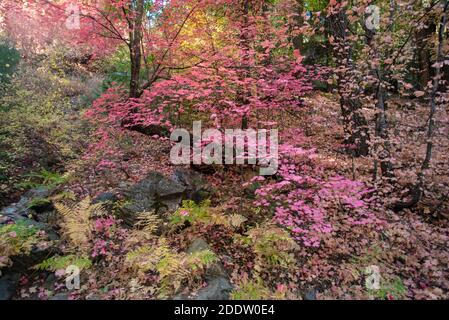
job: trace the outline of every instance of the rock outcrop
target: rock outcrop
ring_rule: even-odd
[[[199,290],[195,296],[194,300],[229,300],[230,294],[233,289],[233,287],[225,270],[221,262],[216,262],[209,267],[206,271],[205,278],[207,286]],[[206,241],[200,238],[196,238],[192,243],[186,252],[192,253],[208,249],[210,249]],[[183,295],[179,295],[174,297],[175,300],[180,300],[187,299],[188,296]]]

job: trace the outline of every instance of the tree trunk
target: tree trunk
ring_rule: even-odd
[[[142,26],[144,10],[144,4],[145,0],[132,0],[132,12],[135,16],[133,20],[132,27],[130,31],[130,51],[131,71],[130,86],[130,90],[129,94],[130,98],[138,98],[140,94],[140,90],[139,85],[142,55],[141,47],[142,39]]]
[[[417,63],[418,71],[418,76],[419,82],[421,89],[426,88],[432,76],[431,61],[431,52],[429,44],[430,39],[436,31],[436,27],[434,23],[432,23],[433,19],[428,19],[425,24],[425,27],[415,32],[416,54]]]
[[[302,0],[296,0],[296,13],[295,11],[296,16],[294,18],[293,17],[295,26],[293,27],[301,27],[304,23],[302,15],[304,10],[304,1]],[[301,49],[303,44],[303,37],[302,32],[301,34],[294,36],[292,40],[293,45],[295,49]]]
[[[250,46],[247,27],[249,29],[249,20],[248,16],[250,11],[250,1],[244,0],[242,2],[242,29],[240,33],[240,43],[243,49],[242,65],[241,72],[239,78],[242,80],[248,77],[250,72]],[[245,105],[249,103],[248,96],[248,90],[244,84],[244,86],[239,94],[239,101],[241,105]],[[241,122],[241,129],[245,131],[248,127],[248,114],[245,113],[242,117]]]
[[[426,153],[419,172],[418,175],[418,181],[410,193],[411,199],[408,201],[396,203],[393,207],[394,210],[401,210],[405,208],[409,208],[415,206],[422,198],[424,190],[424,186],[425,170],[429,169],[432,156],[433,144],[433,139],[435,128],[435,116],[437,105],[437,97],[440,81],[442,77],[442,71],[445,57],[443,48],[444,42],[445,32],[447,21],[447,16],[449,4],[449,0],[445,0],[441,19],[440,19],[438,35],[438,45],[436,54],[435,73],[432,82],[432,86],[430,94],[429,112],[429,116],[427,134]]]
[[[371,70],[377,81],[375,91],[376,107],[377,111],[376,116],[375,135],[382,140],[381,146],[382,150],[376,154],[380,160],[381,171],[383,177],[391,178],[394,176],[393,171],[393,166],[390,160],[391,155],[386,112],[387,108],[387,93],[384,86],[384,76],[380,66],[380,60],[378,51],[375,43],[374,42],[375,31],[366,29],[365,28],[366,42],[370,49],[371,55],[371,60],[375,62],[376,67]],[[377,171],[377,160],[376,158],[374,168],[374,177],[376,177]],[[379,144],[374,148],[378,151]]]
[[[345,143],[353,156],[366,156],[369,152],[368,142],[369,138],[367,123],[366,119],[362,113],[362,104],[359,98],[361,92],[359,87],[353,83],[356,78],[356,72],[353,64],[352,49],[348,37],[348,21],[345,12],[342,10],[335,14],[331,15],[329,19],[330,25],[331,33],[334,38],[334,54],[337,61],[340,65],[337,72],[338,77],[337,84],[337,88],[340,99],[341,112],[344,124],[345,138]]]

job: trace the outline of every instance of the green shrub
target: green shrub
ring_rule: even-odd
[[[20,60],[20,53],[5,40],[0,40],[0,83],[4,83],[8,82],[16,70],[18,64]]]

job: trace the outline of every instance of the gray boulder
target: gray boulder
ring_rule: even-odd
[[[55,241],[50,241],[48,246],[44,247],[40,246],[33,246],[28,254],[22,254],[11,257],[12,265],[1,270],[0,287],[0,300],[6,300],[11,298],[16,291],[20,274],[24,273],[31,267],[41,262],[53,254],[57,251]],[[15,224],[19,223],[36,229],[36,232],[40,231],[45,231],[47,236],[45,240],[59,240],[58,236],[50,226],[44,223],[38,222],[28,217],[30,213],[28,207],[28,203],[34,198],[43,198],[49,196],[49,190],[42,188],[40,189],[32,190],[28,192],[21,198],[19,202],[11,205],[1,210],[0,217],[0,227],[6,224]]]
[[[317,295],[317,291],[313,288],[311,288],[307,290],[306,291],[304,294],[303,299],[306,300],[317,300],[316,293]]]
[[[104,208],[108,211],[113,211],[114,209],[114,203],[119,200],[118,199],[117,195],[115,193],[111,192],[104,192],[92,199],[92,204],[96,204],[101,203]]]
[[[205,275],[205,279],[207,283],[206,287],[199,290],[194,300],[228,300],[231,292],[233,288],[228,276],[223,266],[219,261],[208,268]],[[188,253],[192,253],[203,250],[209,249],[209,247],[205,240],[199,238],[194,240],[187,251]]]
[[[168,211],[173,211],[178,208],[183,198],[186,187],[180,183],[164,176],[160,173],[156,172],[150,172],[145,179],[134,185],[130,186],[122,187],[121,195],[129,202],[123,206],[122,210],[124,222],[131,225],[134,223],[136,214],[142,212],[154,210],[159,214]]]
[[[19,274],[15,273],[11,273],[0,277],[0,300],[10,300],[14,295],[16,293],[19,282],[19,278],[20,278]]]
[[[229,300],[229,295],[233,288],[228,278],[222,277],[218,277],[207,281],[207,286],[199,291],[197,296],[194,300]]]
[[[20,199],[17,203],[12,204],[7,207],[2,209],[0,212],[2,215],[14,219],[17,217],[26,217],[32,213],[29,207],[30,202],[34,199],[41,199],[45,198],[49,196],[51,191],[48,188],[43,187],[27,191]]]
[[[62,293],[58,293],[51,297],[49,300],[60,301],[65,301],[70,300],[70,293],[68,292],[60,292]]]
[[[117,201],[118,200],[116,195],[114,193],[110,192],[105,192],[100,194],[93,199],[92,200],[92,204],[103,203],[113,203]]]
[[[207,243],[204,239],[200,238],[197,238],[193,240],[186,252],[190,254],[204,250],[210,249]]]
[[[198,203],[210,197],[211,193],[211,189],[204,180],[202,175],[195,171],[188,169],[181,168],[174,171],[172,179],[183,185],[185,188],[185,199],[193,200]]]

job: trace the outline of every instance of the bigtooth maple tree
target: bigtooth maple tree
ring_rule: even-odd
[[[294,50],[288,36],[289,29],[287,23],[275,15],[276,10],[268,10],[267,1],[193,1],[180,4],[175,1],[157,11],[157,29],[145,28],[142,34],[142,53],[145,63],[145,80],[137,91],[131,84],[130,99],[124,99],[122,94],[114,94],[119,88],[113,89],[98,100],[90,114],[106,124],[117,123],[118,119],[128,127],[144,129],[156,124],[171,127],[187,105],[197,110],[208,113],[217,126],[221,127],[224,123],[245,128],[251,120],[264,121],[258,115],[257,110],[270,110],[291,109],[301,105],[301,98],[311,87],[307,71],[301,63],[302,59],[299,50]],[[151,62],[146,58],[151,56]],[[116,102],[110,101],[115,97]]]
[[[110,118],[115,124],[120,117],[120,125],[146,133],[150,132],[147,126],[161,121],[166,125],[183,110],[182,101],[194,101],[196,109],[209,111],[217,124],[225,119],[239,122],[239,126],[245,129],[257,109],[274,110],[299,106],[303,94],[311,89],[305,68],[301,64],[301,56],[298,49],[293,52],[288,22],[276,15],[277,10],[269,10],[271,6],[285,7],[286,0],[274,4],[261,0],[242,1],[236,0],[147,1],[143,0],[127,1],[108,0],[98,1],[63,1],[34,0],[16,2],[8,1],[4,11],[14,17],[19,13],[26,15],[31,22],[47,25],[48,31],[43,35],[42,44],[54,37],[91,51],[96,55],[107,54],[122,44],[129,50],[130,80],[126,99],[122,90],[119,99],[112,107],[108,93],[103,98],[107,100]],[[61,28],[75,14],[79,14],[79,28]],[[165,96],[164,103],[155,103],[161,96]],[[18,30],[16,39],[23,38]],[[7,21],[12,26],[13,18]],[[95,105],[101,106],[101,99]]]

